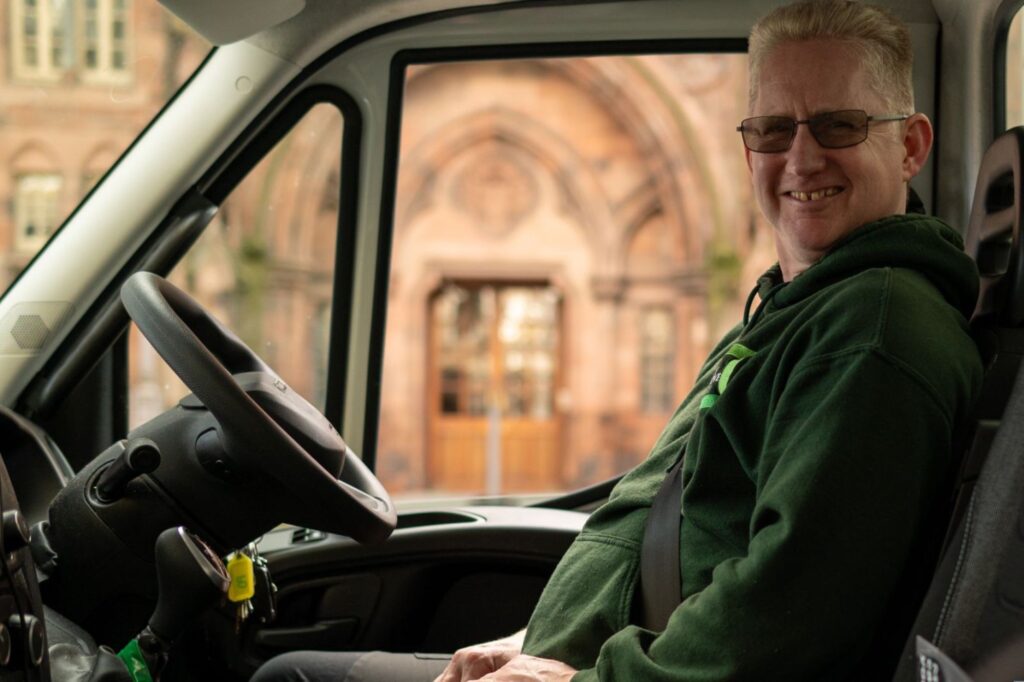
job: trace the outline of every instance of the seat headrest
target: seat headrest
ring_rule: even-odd
[[[965,250],[977,263],[981,279],[979,297],[974,317],[991,315],[998,325],[1016,327],[1024,323],[1024,250],[1021,243],[1021,209],[1022,157],[1024,153],[1024,127],[1014,127],[996,138],[985,153],[979,170],[971,214],[965,239]]]

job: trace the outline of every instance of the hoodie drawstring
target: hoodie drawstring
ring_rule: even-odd
[[[776,282],[763,296],[752,316],[750,311],[754,298],[763,287],[760,279],[758,284],[754,286],[747,298],[744,309],[743,324],[745,330],[750,327],[755,323],[770,300],[785,286],[786,282]]]

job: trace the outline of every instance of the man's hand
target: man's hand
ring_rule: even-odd
[[[507,663],[498,670],[481,678],[479,682],[568,682],[577,671],[571,667],[559,661],[520,654]]]
[[[525,634],[525,629],[508,637],[497,640],[460,649],[456,651],[446,669],[436,678],[435,682],[465,682],[476,680],[497,670],[520,654]]]

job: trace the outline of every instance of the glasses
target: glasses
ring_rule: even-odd
[[[765,153],[776,153],[788,151],[795,137],[799,125],[806,124],[814,139],[824,148],[836,149],[854,146],[866,140],[870,122],[902,121],[908,119],[910,115],[893,115],[869,116],[864,110],[843,110],[822,113],[805,120],[799,120],[782,116],[761,116],[744,119],[736,130],[741,132],[745,147],[752,152]]]

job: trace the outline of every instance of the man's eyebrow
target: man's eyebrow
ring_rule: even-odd
[[[843,106],[839,107],[829,107],[813,110],[805,119],[810,119],[826,114],[830,114],[841,111],[857,110],[859,108],[855,106]],[[796,120],[797,116],[790,116]]]
[[[857,109],[857,107],[850,106],[846,107],[829,107],[813,110],[806,118],[813,118],[825,114],[830,114],[839,111],[845,111],[853,109]],[[783,112],[785,113],[774,112],[758,114],[757,116],[767,116],[789,118],[796,120],[804,120],[790,111]]]

